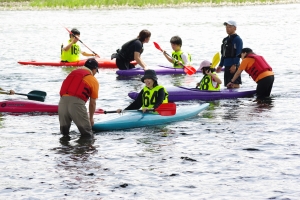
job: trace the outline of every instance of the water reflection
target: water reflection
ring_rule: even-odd
[[[74,70],[78,68],[76,67],[62,67],[62,71],[66,74],[64,75],[67,75],[73,71]]]
[[[73,139],[69,136],[62,136],[59,141],[61,145],[61,147],[57,148],[56,149],[58,153],[63,154],[71,154],[76,155],[79,157],[85,156],[86,155],[88,156],[97,152],[97,149],[92,145],[95,143],[95,139],[94,138],[84,137],[79,137],[78,139],[72,140],[70,139]]]
[[[175,143],[176,142],[172,141],[172,137],[175,132],[175,131],[172,130],[162,126],[158,126],[153,129],[157,129],[150,134],[150,133],[143,135],[145,136],[137,139],[137,144],[145,145],[144,146],[144,151],[146,152],[153,153],[157,153],[161,152],[167,148],[172,148],[171,145],[172,147]]]

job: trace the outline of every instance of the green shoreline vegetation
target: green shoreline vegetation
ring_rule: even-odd
[[[5,9],[19,9],[23,10],[30,9],[86,9],[94,8],[92,9],[108,8],[137,7],[141,8],[156,7],[166,7],[205,6],[212,6],[235,5],[246,5],[269,4],[276,4],[299,3],[300,0],[0,0],[0,8]]]

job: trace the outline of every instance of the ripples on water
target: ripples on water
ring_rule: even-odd
[[[2,39],[1,64],[0,72],[1,87],[23,93],[27,93],[34,89],[47,91],[47,103],[58,103],[59,99],[58,92],[62,81],[69,72],[70,68],[20,66],[17,60],[59,60],[60,43],[66,40],[67,33],[61,24],[69,28],[78,27],[82,33],[81,40],[104,58],[108,58],[124,42],[136,36],[140,30],[146,28],[152,32],[151,43],[145,45],[143,57],[148,65],[167,64],[166,60],[152,44],[152,40],[158,42],[162,48],[171,51],[169,41],[172,36],[179,35],[183,40],[183,49],[187,50],[193,55],[193,65],[197,67],[203,59],[211,59],[215,52],[219,51],[221,41],[225,34],[225,30],[221,23],[229,19],[235,19],[238,23],[237,33],[241,35],[245,47],[251,47],[256,52],[263,55],[273,68],[275,73],[275,81],[270,102],[258,105],[253,98],[213,101],[208,109],[194,118],[162,126],[96,133],[95,141],[85,141],[79,138],[78,130],[73,125],[70,139],[61,138],[57,115],[15,115],[1,114],[0,119],[1,140],[0,147],[1,176],[0,187],[0,199],[298,199],[300,195],[299,180],[299,114],[298,61],[298,53],[299,42],[297,28],[299,24],[299,4],[284,5],[188,8],[66,11],[0,11],[0,35]],[[97,77],[101,85],[97,107],[107,109],[123,108],[132,101],[126,96],[129,91],[139,91],[143,86],[138,77],[129,79],[116,78],[115,69],[101,69]],[[194,87],[196,82],[202,78],[200,74],[192,76],[159,76],[159,83],[166,86],[175,85]],[[255,88],[255,83],[243,74],[243,87]],[[1,99],[9,98],[20,99],[20,96],[7,96],[1,95]],[[202,102],[192,101],[178,103],[182,105]],[[98,115],[95,121],[106,116]]]

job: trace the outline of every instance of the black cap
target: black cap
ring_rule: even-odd
[[[241,58],[241,54],[244,53],[253,53],[252,49],[250,48],[244,48],[240,51],[242,52],[238,55],[236,56],[240,58]]]
[[[80,33],[78,29],[74,28],[70,31],[75,35],[80,35]]]
[[[144,82],[144,79],[151,79],[155,81],[159,80],[158,79],[156,75],[156,72],[154,70],[148,69],[150,70],[146,70],[143,77],[141,79],[142,82]]]
[[[84,65],[85,66],[91,70],[96,69],[97,69],[98,74],[99,72],[98,71],[98,67],[99,65],[97,61],[93,58],[88,58],[90,59],[87,59]]]

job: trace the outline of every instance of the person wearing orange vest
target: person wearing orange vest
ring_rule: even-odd
[[[70,73],[63,82],[60,91],[60,95],[61,97],[59,102],[58,111],[60,126],[60,131],[64,136],[68,136],[72,120],[76,124],[82,136],[93,136],[92,127],[94,124],[94,120],[93,118],[96,107],[96,100],[98,97],[99,84],[97,79],[94,77],[98,70],[98,62],[93,58],[89,58],[85,63],[84,67],[75,70]],[[85,105],[89,99],[89,116]]]
[[[269,97],[273,86],[274,80],[274,74],[271,67],[270,66],[265,60],[263,57],[254,53],[251,48],[243,48],[240,55],[239,56],[242,60],[241,64],[239,68],[236,72],[234,76],[228,84],[227,86],[230,86],[230,84],[234,83],[234,82],[238,76],[239,77],[243,70],[245,70],[257,84],[256,93],[258,101],[259,100],[266,99],[264,98]]]

